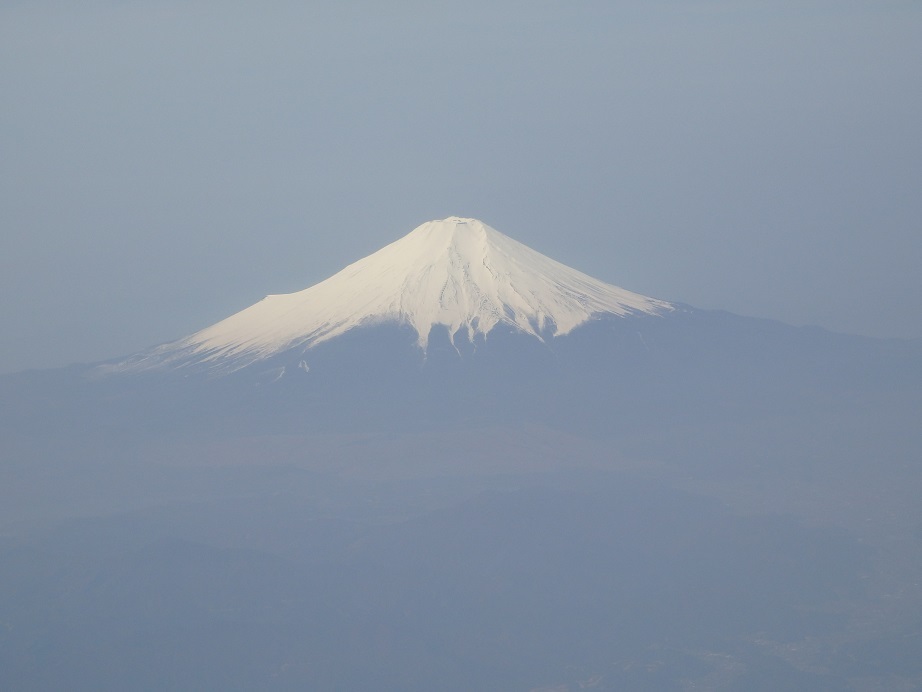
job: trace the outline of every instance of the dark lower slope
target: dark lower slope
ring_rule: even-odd
[[[922,345],[916,342],[866,339],[720,313],[683,309],[664,317],[637,316],[594,321],[561,338],[547,335],[544,343],[526,335],[496,329],[487,339],[451,344],[443,330],[434,328],[426,354],[414,346],[415,335],[410,329],[386,326],[355,330],[306,352],[293,351],[227,374],[218,365],[209,371],[194,364],[165,372],[101,375],[93,368],[24,373],[0,379],[4,429],[15,432],[93,431],[158,434],[207,430],[239,432],[410,431],[477,424],[500,424],[529,421],[596,435],[610,436],[637,426],[716,423],[840,406],[918,406],[922,400]]]

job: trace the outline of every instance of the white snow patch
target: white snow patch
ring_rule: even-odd
[[[296,293],[268,296],[252,306],[190,336],[156,349],[134,367],[192,357],[204,361],[234,360],[244,365],[298,346],[305,350],[359,326],[388,322],[410,325],[418,334],[418,345],[425,350],[432,326],[445,325],[453,342],[459,332],[470,341],[478,334],[486,335],[500,323],[541,339],[547,331],[560,336],[598,315],[656,314],[674,309],[669,303],[640,295],[598,280],[544,256],[475,219],[454,217],[422,224],[403,238],[352,264],[325,281]]]

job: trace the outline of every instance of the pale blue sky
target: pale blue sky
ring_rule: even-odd
[[[456,3],[24,2],[4,2],[0,13],[0,372],[116,357],[195,331],[270,294],[309,286],[434,217],[469,215],[597,278],[660,298],[864,335],[922,337],[922,2],[516,2],[477,2]]]

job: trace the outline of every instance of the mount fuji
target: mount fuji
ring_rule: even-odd
[[[603,282],[548,258],[475,219],[452,217],[428,223],[311,288],[272,296],[188,336],[112,361],[0,376],[0,686],[4,689],[267,689],[444,690],[915,689],[922,687],[920,658],[922,489],[922,343],[857,337],[710,310],[641,295]]]
[[[443,428],[478,421],[489,426],[515,420],[606,434],[661,425],[664,419],[700,421],[705,417],[741,420],[771,407],[789,413],[826,405],[831,398],[846,396],[859,377],[885,388],[906,389],[906,358],[915,358],[916,344],[844,336],[692,307],[645,296],[600,281],[537,252],[475,219],[453,217],[429,222],[310,288],[286,295],[274,295],[193,334],[122,359],[74,370],[75,390],[108,403],[75,407],[110,421],[126,419],[126,412],[146,411],[128,418],[187,427],[206,423],[235,429],[284,431]]]

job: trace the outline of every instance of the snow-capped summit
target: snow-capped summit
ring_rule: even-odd
[[[508,237],[476,219],[451,217],[424,223],[405,236],[378,251],[350,265],[327,280],[299,292],[268,296],[250,307],[179,341],[164,345],[130,362],[129,368],[145,368],[191,357],[198,362],[233,362],[239,367],[293,348],[308,349],[356,327],[391,322],[408,325],[417,332],[419,346],[425,350],[432,327],[444,324],[452,340],[487,334],[500,323],[541,339],[548,334],[563,335],[594,317],[605,314],[623,316],[637,313],[656,314],[673,309],[671,305],[600,281],[553,260]]]

